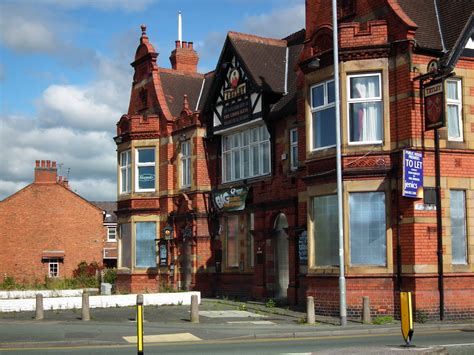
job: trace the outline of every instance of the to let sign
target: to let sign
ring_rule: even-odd
[[[408,150],[403,150],[403,190],[402,195],[406,197],[417,198],[423,198],[423,156],[421,152],[412,151]]]
[[[445,126],[444,109],[444,99],[443,80],[437,80],[429,83],[424,89],[425,122],[425,129],[426,131],[440,128]]]
[[[308,232],[304,231],[300,234],[298,245],[299,259],[300,265],[307,265],[308,254],[307,239],[307,233]]]

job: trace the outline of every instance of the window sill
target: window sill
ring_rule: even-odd
[[[268,178],[271,178],[272,174],[270,173],[267,174],[251,177],[244,178],[230,181],[222,182],[221,185],[225,186],[229,186],[233,184],[240,183],[244,182],[245,181],[248,183],[254,183],[259,181],[264,180]]]
[[[106,242],[109,243],[115,243],[118,241],[115,239],[111,239],[109,240],[108,238]]]
[[[382,141],[369,141],[367,142],[349,142],[348,145],[351,146],[356,146],[373,145],[382,145],[385,143]]]

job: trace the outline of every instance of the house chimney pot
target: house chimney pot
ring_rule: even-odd
[[[36,160],[34,174],[34,183],[57,183],[57,166],[55,161],[47,160]]]

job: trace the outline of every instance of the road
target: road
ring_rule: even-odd
[[[145,344],[145,354],[164,354],[168,355],[203,354],[207,355],[220,354],[302,354],[316,353],[321,354],[386,354],[415,353],[432,353],[437,350],[436,346],[443,346],[448,352],[438,352],[458,355],[463,354],[474,354],[474,332],[470,330],[463,331],[455,330],[441,330],[443,331],[421,332],[415,333],[413,341],[417,348],[403,349],[399,347],[403,342],[400,335],[384,334],[316,337],[308,338],[250,339],[220,340],[207,340],[193,342]],[[93,345],[55,348],[51,347],[19,348],[0,349],[0,354],[112,354],[116,355],[136,353],[136,344],[124,345],[96,346]],[[433,349],[425,349],[429,347]]]

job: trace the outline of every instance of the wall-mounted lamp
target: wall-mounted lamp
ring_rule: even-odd
[[[312,60],[307,64],[308,68],[315,69],[319,68],[320,66],[320,59],[318,58],[316,58]]]
[[[113,138],[116,144],[118,144],[122,143],[123,139],[122,136],[117,136]]]

